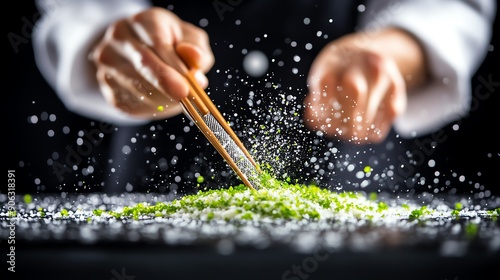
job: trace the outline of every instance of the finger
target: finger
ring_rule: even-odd
[[[367,131],[365,142],[368,142],[376,144],[380,143],[386,138],[389,133],[392,126],[392,121],[387,115],[386,111],[382,108],[377,111],[371,124]]]
[[[129,92],[137,97],[139,101],[147,103],[152,107],[163,106],[163,108],[168,110],[170,106],[175,106],[177,102],[167,94],[162,94],[159,89],[146,80],[143,76],[138,73],[135,68],[123,56],[116,52],[114,48],[108,45],[107,45],[99,49],[99,51],[95,53],[94,58],[97,62],[99,68],[103,68],[103,71],[109,75],[113,76],[114,80]]]
[[[340,86],[338,90],[338,98],[341,108],[341,123],[343,124],[344,136],[353,138],[357,137],[362,132],[363,128],[362,121],[364,110],[366,106],[368,90],[368,84],[365,75],[360,67],[354,66],[356,67],[350,67],[344,72],[340,78]]]
[[[181,113],[182,109],[178,103],[168,103],[164,105],[151,104],[153,103],[145,101],[142,95],[138,94],[137,87],[128,82],[132,80],[127,80],[124,82],[123,78],[118,75],[109,74],[101,70],[99,73],[101,82],[100,85],[106,100],[120,110],[132,116],[148,119],[161,119],[173,116]],[[167,110],[163,108],[170,106]]]
[[[378,111],[381,104],[383,98],[385,97],[389,90],[390,81],[390,77],[387,71],[387,67],[390,62],[383,58],[377,55],[370,53],[365,54],[366,65],[365,70],[366,76],[368,80],[368,90],[366,106],[363,108],[364,112],[364,124],[369,128],[374,121],[375,116]]]
[[[404,83],[398,82],[398,79],[391,79],[391,83],[388,87],[385,94],[378,107],[376,113],[368,131],[368,139],[374,143],[381,143],[387,136],[389,134],[395,119],[406,109],[406,92]]]
[[[122,87],[113,77],[101,68],[97,73],[98,78],[100,82],[101,91],[107,102],[111,104],[115,107],[124,112],[130,115],[139,116],[151,111],[151,107],[147,104],[139,101],[136,96],[127,90]]]
[[[184,63],[177,54],[174,47],[177,43],[181,41],[182,36],[181,21],[176,15],[165,11],[159,8],[154,8],[138,14],[128,19],[128,22],[131,28],[139,39],[156,53],[162,61],[179,72],[180,73],[186,73],[188,69]]]
[[[340,115],[338,112],[340,110],[340,106],[333,91],[336,91],[336,80],[332,73],[326,73],[321,78],[317,78],[317,82],[310,85],[310,90],[305,100],[305,113],[306,125],[313,130],[321,130],[327,133],[333,133],[335,125],[334,124],[336,116],[337,122]]]
[[[189,52],[192,48],[189,58],[196,63],[188,61],[185,63],[190,67],[199,69],[206,73],[213,65],[215,60],[213,53],[210,46],[209,37],[207,33],[202,29],[195,26],[188,22],[184,22],[181,26],[182,30],[181,36],[182,36],[177,44],[177,51],[181,48],[187,47],[187,50],[183,50]],[[181,55],[181,58],[185,59],[185,55]]]
[[[204,88],[208,87],[208,78],[205,76],[204,71],[199,65],[201,60],[204,55],[200,49],[196,46],[189,43],[181,43],[176,46],[176,51],[179,56],[184,62],[188,67],[194,71],[194,76],[200,86]],[[203,67],[206,68],[208,67]]]
[[[383,68],[384,74],[379,77],[377,85],[371,94],[369,110],[373,112],[373,118],[368,120],[367,137],[371,143],[380,143],[385,139],[389,133],[395,120],[406,108],[406,90],[404,80],[396,66],[386,61]]]
[[[130,26],[127,21],[122,21],[117,24],[115,39],[111,41],[115,50],[128,60],[142,77],[164,94],[176,100],[180,100],[188,95],[188,85],[184,78],[178,71],[170,65],[164,62],[153,49],[139,39]]]

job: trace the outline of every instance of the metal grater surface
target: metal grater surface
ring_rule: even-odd
[[[205,123],[209,128],[221,144],[222,146],[228,153],[237,166],[252,185],[255,189],[259,189],[260,183],[258,179],[258,171],[256,168],[243,152],[233,139],[230,136],[212,114],[210,113],[202,117]]]

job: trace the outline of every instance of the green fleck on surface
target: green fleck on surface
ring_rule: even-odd
[[[425,214],[424,208],[410,207],[391,207],[384,202],[378,201],[376,193],[368,194],[361,192],[346,191],[338,192],[318,187],[314,184],[306,184],[292,183],[293,180],[287,177],[283,180],[279,180],[264,171],[260,176],[261,186],[258,190],[251,190],[242,184],[225,188],[210,190],[199,190],[196,194],[186,195],[169,202],[160,202],[153,204],[139,203],[133,206],[126,206],[121,209],[112,211],[95,210],[93,215],[111,217],[121,219],[130,218],[134,219],[151,218],[179,218],[198,219],[208,221],[216,220],[221,221],[305,220],[334,219],[340,217],[358,219],[367,219],[385,218],[392,215],[400,218],[419,217]]]
[[[37,210],[40,215],[41,218],[44,218],[46,214],[43,208],[42,207],[38,207]]]
[[[65,217],[69,216],[68,210],[63,208],[60,212],[61,216]]]
[[[423,218],[423,216],[431,212],[426,208],[428,207],[424,205],[417,209],[412,210],[410,215],[409,218],[411,220],[417,220]]]
[[[140,203],[111,210],[94,210],[93,215],[100,218],[132,219],[136,220],[157,218],[176,219],[192,219],[210,222],[223,221],[246,221],[273,222],[281,220],[367,220],[374,222],[383,219],[407,219],[411,221],[421,222],[443,216],[452,217],[459,217],[463,212],[452,208],[436,210],[425,205],[417,205],[409,202],[397,205],[378,200],[377,192],[369,193],[349,191],[334,191],[319,187],[314,184],[300,184],[288,177],[279,180],[264,171],[259,177],[261,188],[253,190],[242,184],[226,188],[214,189],[204,189],[192,194],[181,196],[171,201],[151,203]],[[490,216],[498,215],[499,211],[496,209],[489,212]],[[202,181],[199,176],[196,181]],[[62,209],[61,216],[65,215]]]

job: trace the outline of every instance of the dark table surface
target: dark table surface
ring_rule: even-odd
[[[50,209],[68,208],[83,209],[103,203],[122,205],[150,200],[153,196],[129,194],[102,200],[102,194],[83,194],[78,196],[66,197],[44,195],[36,197],[30,206],[22,205],[22,198],[17,199],[23,212],[16,221],[15,238],[15,254],[16,274],[9,274],[9,280],[13,275],[25,279],[244,279],[458,279],[491,279],[498,271],[498,261],[500,257],[500,222],[490,217],[480,217],[479,211],[454,219],[437,219],[418,224],[412,224],[401,221],[396,224],[341,223],[337,221],[248,223],[244,224],[161,218],[156,219],[89,222],[83,215],[71,215],[64,219],[51,216]],[[0,215],[2,247],[7,249],[10,219],[6,214],[4,206]],[[472,222],[478,224],[478,232],[473,238],[464,234],[465,223]],[[41,206],[47,209],[47,216],[43,218],[30,214],[30,210]]]

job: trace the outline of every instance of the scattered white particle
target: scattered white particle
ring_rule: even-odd
[[[461,225],[459,224],[455,224],[451,229],[451,233],[455,235],[458,235],[460,233],[461,229]]]
[[[367,9],[366,8],[363,4],[359,4],[357,8],[358,12],[363,12]]]
[[[48,130],[47,134],[49,137],[53,137],[55,134],[54,130],[50,129],[51,130]]]
[[[296,55],[293,57],[293,60],[296,62],[300,62],[301,59],[300,56]]]
[[[97,240],[97,236],[96,232],[89,227],[87,226],[83,226],[80,231],[80,235],[82,242],[89,244],[89,243],[93,243]]]
[[[209,23],[208,19],[204,18],[202,18],[201,20],[200,18],[199,24],[201,27],[205,27],[208,26]]]
[[[458,124],[454,124],[452,127],[452,128],[454,131],[458,131],[460,127]]]
[[[134,242],[139,240],[140,238],[140,234],[135,230],[133,230],[129,232],[128,235],[129,240]]]
[[[29,119],[29,122],[33,124],[39,123],[38,122],[38,117],[36,115],[32,115]]]
[[[428,162],[428,166],[431,167],[435,167],[436,162],[434,161],[436,160],[430,159]]]
[[[246,72],[249,76],[255,77],[259,77],[263,75],[267,72],[269,64],[267,56],[262,52],[257,50],[253,50],[248,53],[244,58],[243,63],[243,67]]]
[[[94,167],[90,165],[90,166],[87,167],[87,171],[90,175],[91,174],[94,172]]]
[[[132,185],[129,183],[127,183],[125,188],[127,192],[132,192],[133,190],[133,185]]]
[[[292,245],[295,250],[300,253],[311,253],[312,251],[316,246],[318,238],[317,234],[313,232],[303,232],[305,233],[300,233],[293,242]]]
[[[130,146],[126,145],[124,145],[121,150],[123,154],[124,154],[126,155],[131,153],[131,149]]]
[[[174,165],[176,165],[178,160],[178,157],[177,156],[173,156],[171,160],[171,164]]]
[[[352,172],[354,170],[355,166],[354,164],[350,164],[347,166],[347,170],[350,172]]]
[[[306,19],[305,17],[303,21],[305,25],[309,25],[310,23],[310,19],[306,17]]]
[[[69,134],[70,132],[70,128],[68,126],[64,126],[62,130],[63,134]]]
[[[370,180],[363,180],[360,185],[361,188],[365,188],[366,187],[370,184]]]
[[[305,47],[307,51],[308,50],[311,50],[313,47],[314,46],[310,43],[306,43]]]
[[[240,21],[239,19],[235,21],[235,25],[240,25],[241,23],[241,19]]]
[[[221,239],[217,244],[216,248],[217,248],[218,253],[222,255],[229,255],[233,253],[234,251],[234,243],[232,240],[228,239]]]
[[[467,248],[467,243],[453,240],[446,240],[442,245],[440,249],[440,253],[444,256],[455,257],[463,256],[465,253]]]

